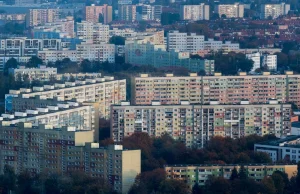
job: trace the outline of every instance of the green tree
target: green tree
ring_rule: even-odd
[[[267,194],[276,194],[276,188],[274,184],[273,179],[270,177],[265,177],[261,182],[263,186],[264,190],[264,193]]]
[[[17,68],[19,64],[17,60],[14,58],[10,58],[5,64],[4,69],[5,70],[3,70],[5,75],[9,74],[8,73],[9,68]]]
[[[2,191],[4,193],[10,193],[10,191],[14,191],[16,186],[16,176],[14,172],[14,170],[11,166],[5,165],[4,168],[4,174],[0,176],[0,191]]]
[[[205,189],[209,194],[229,194],[231,190],[231,186],[230,182],[226,179],[222,177],[212,177],[206,182]]]
[[[248,179],[247,171],[244,166],[245,165],[241,165],[238,175],[239,179],[243,180]]]
[[[235,166],[234,169],[233,168],[230,178],[231,182],[232,181],[238,178],[238,172]]]
[[[110,45],[111,44],[120,45],[125,45],[125,38],[121,36],[112,36],[109,40]]]
[[[159,193],[166,194],[175,194],[173,193],[180,194],[186,194],[191,192],[189,186],[182,181],[170,179],[168,179],[160,183],[159,189]]]
[[[39,66],[37,65],[42,65],[43,63],[42,59],[41,59],[36,56],[32,56],[29,60],[29,61],[26,65],[27,68],[34,68]]]
[[[93,70],[92,64],[89,60],[85,59],[81,62],[80,66],[83,73],[84,72],[92,72]]]
[[[273,173],[271,177],[274,183],[274,184],[276,191],[277,194],[283,194],[286,186],[285,184],[286,184],[284,180],[284,179],[281,174],[276,171],[276,172]]]

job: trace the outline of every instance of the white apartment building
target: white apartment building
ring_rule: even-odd
[[[153,5],[155,6],[147,5],[137,5],[136,10],[137,8],[137,13],[136,11],[137,17],[136,15],[138,21],[145,20],[155,20],[159,21],[161,20],[162,6],[160,5]]]
[[[130,21],[136,21],[136,5],[120,4],[118,6],[118,18],[119,20]]]
[[[83,21],[84,22],[78,23],[77,24],[77,37],[81,38],[85,41],[91,41],[93,44],[108,43],[109,39],[109,25],[105,25],[100,23],[96,23]]]
[[[16,112],[13,114],[2,114],[0,120],[7,125],[20,123],[21,122],[32,123],[33,126],[37,126],[41,124],[50,125],[54,126],[56,128],[60,128],[64,126],[68,126],[73,127],[77,130],[94,130],[93,127],[95,125],[95,121],[94,110],[92,106],[83,106],[78,103],[74,102],[69,102],[67,103],[64,102],[57,104],[57,106],[48,106],[44,108],[38,108],[35,110],[27,110],[23,112]]]
[[[127,38],[128,37],[136,37],[138,33],[133,29],[129,28],[123,29],[114,28],[111,30],[109,30],[109,35],[110,37],[115,36],[119,36]]]
[[[42,87],[37,87],[30,89],[10,90],[10,94],[6,95],[5,107],[12,107],[12,100],[7,99],[22,94],[22,98],[28,98],[32,97],[39,96],[52,99],[57,97],[65,101],[75,100],[78,102],[85,102],[92,103],[94,102],[99,103],[99,116],[103,118],[109,118],[110,112],[110,106],[113,104],[120,104],[121,102],[126,100],[126,80],[116,80],[112,77],[106,77],[100,78],[87,79],[84,81],[77,80],[74,82],[66,82],[62,84],[57,83],[53,85],[45,85]]]
[[[51,77],[56,77],[57,73],[57,68],[48,67],[40,65],[38,68],[26,68],[23,66],[18,67],[20,68],[13,69],[15,68],[10,68],[9,70],[9,74],[11,74],[15,79],[15,80],[19,79],[19,76],[23,81],[23,76],[28,75],[29,80],[31,81],[35,80],[44,81],[49,81]]]
[[[275,162],[285,160],[289,161],[293,161],[297,163],[300,161],[300,146],[299,148],[300,142],[300,136],[298,136],[292,135],[282,139],[269,141],[260,143],[256,143],[254,146],[254,150],[258,152],[263,152],[268,153],[273,162]]]
[[[222,15],[225,15],[227,19],[228,18],[240,18],[244,17],[244,5],[242,4],[237,3],[233,4],[221,4],[216,6],[215,8],[215,12],[219,14],[219,17],[222,17]]]
[[[262,67],[263,67],[267,66],[268,68],[268,70],[272,71],[276,71],[277,69],[277,55],[263,55],[262,58]]]
[[[113,44],[91,44],[84,43],[76,45],[77,57],[77,61],[81,61],[85,59],[87,59],[91,61],[95,61],[104,62],[108,61],[110,63],[114,63],[115,61],[115,45]]]
[[[273,19],[277,18],[278,17],[283,15],[287,15],[290,10],[290,4],[282,3],[278,4],[265,4],[261,5],[261,17],[262,19],[266,19],[270,17]]]
[[[45,25],[36,26],[33,28],[33,32],[41,31],[44,32],[62,32],[60,33],[66,37],[72,38],[75,36],[74,25],[74,18],[70,16],[68,17],[65,18],[67,19],[61,19],[54,22],[43,24]]]
[[[36,56],[39,50],[61,50],[61,39],[35,39],[19,38],[15,38],[13,39],[0,39],[0,57],[6,57],[10,58],[12,57],[16,58],[26,56]]]
[[[69,58],[71,61],[76,62],[77,62],[77,51],[75,50],[63,50],[53,51],[49,50],[47,51],[38,51],[38,57],[43,60],[44,63],[55,62],[59,60],[64,60],[62,59]]]
[[[253,72],[257,69],[261,67],[261,56],[259,52],[255,53],[249,54],[246,54],[246,58],[251,59],[254,63],[253,62],[253,67],[251,71],[252,72]]]
[[[239,44],[237,43],[231,43],[230,41],[226,41],[224,44],[222,41],[216,41],[212,39],[207,39],[209,40],[205,41],[205,37],[202,35],[196,35],[195,33],[191,33],[189,36],[187,33],[181,33],[178,31],[170,31],[167,36],[167,46],[168,50],[175,50],[181,52],[189,52],[193,53],[198,51],[201,50],[215,50],[213,51],[221,50],[225,50],[223,51],[230,50],[238,50],[239,48]]]
[[[43,25],[47,23],[51,23],[57,21],[59,18],[59,9],[29,9],[28,13],[27,14],[26,21],[26,25],[29,27],[37,26],[39,25]]]
[[[209,20],[210,15],[209,14],[209,5],[204,5],[206,4],[202,3],[199,5],[185,5],[181,6],[180,11],[180,15],[182,20],[190,20],[194,21],[201,20]]]

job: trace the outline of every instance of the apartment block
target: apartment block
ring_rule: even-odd
[[[27,57],[36,56],[38,52],[38,51],[45,50],[61,50],[61,39],[37,39],[19,38],[15,38],[13,39],[0,39],[0,57],[5,57],[9,58],[14,57],[14,58],[23,57]]]
[[[136,17],[138,21],[145,20],[145,21],[152,20],[160,21],[161,19],[162,10],[162,6],[160,5],[149,5],[144,4],[140,5],[137,5],[136,8],[136,12],[137,16]]]
[[[90,130],[96,133],[95,130],[99,130],[95,127],[98,126],[98,120],[99,116],[96,113],[94,107],[82,105],[76,102],[58,102],[56,105],[40,106],[42,108],[31,109],[27,109],[20,112],[15,112],[11,114],[6,113],[2,115],[0,119],[6,124],[16,124],[21,122],[25,122],[32,123],[33,126],[37,126],[41,124],[52,125],[57,128],[65,126],[69,126],[73,127],[77,130]]]
[[[216,41],[212,39],[205,40],[205,37],[202,35],[196,35],[196,33],[191,33],[191,34],[179,32],[180,31],[169,31],[168,35],[167,36],[167,46],[168,50],[175,50],[181,52],[186,52],[195,53],[200,50],[216,51],[223,50],[221,51],[234,50],[239,50],[239,47],[240,48],[238,43],[232,43],[229,41],[225,41],[224,43],[221,41]]]
[[[113,44],[104,44],[106,43],[95,44],[84,43],[76,45],[77,57],[77,61],[81,61],[85,59],[92,61],[106,62],[113,63],[115,62],[115,45]]]
[[[50,125],[40,125],[34,128],[28,123],[19,123],[19,125],[7,125],[2,122],[0,125],[0,172],[3,173],[4,165],[9,165],[13,167],[16,173],[27,171],[33,174],[37,174],[45,172],[64,174],[75,170],[83,172],[93,177],[99,177],[107,179],[114,189],[119,192],[125,194],[133,184],[136,176],[141,172],[141,150],[127,150],[123,149],[122,145],[113,145],[106,147],[99,147],[99,143],[93,143],[93,135],[91,131],[75,131],[72,127],[54,128]]]
[[[153,137],[158,137],[166,133],[175,139],[183,142],[188,147],[202,147],[214,136],[237,138],[254,134],[262,136],[269,134],[273,134],[278,137],[289,135],[291,126],[290,118],[291,116],[291,104],[280,104],[274,100],[270,100],[269,104],[250,104],[249,101],[241,101],[240,104],[232,105],[226,105],[213,101],[208,105],[192,105],[186,101],[181,101],[181,105],[162,105],[155,100],[151,105],[131,105],[125,102],[120,105],[113,105],[111,112],[111,138],[116,142],[122,141],[124,137],[130,136],[134,133],[139,132],[144,132]]]
[[[136,21],[136,5],[120,4],[118,6],[118,18],[119,20],[128,21]]]
[[[277,55],[263,55],[262,58],[262,67],[267,67],[268,70],[273,71],[277,71]]]
[[[77,28],[76,33],[77,31],[77,37],[78,37],[85,41],[92,41],[93,44],[108,43],[109,41],[109,25],[105,25],[100,23],[91,22],[83,21],[81,23],[77,23]]]
[[[93,4],[90,6],[86,6],[85,9],[85,18],[87,22],[89,22],[96,23],[101,22],[105,24],[107,24],[111,22],[112,20],[112,6],[105,5],[101,6],[97,6]]]
[[[273,162],[275,162],[284,160],[287,161],[291,161],[297,163],[300,161],[300,136],[292,135],[285,138],[280,139],[276,140],[268,141],[260,143],[256,143],[254,146],[255,151],[263,152],[268,153]]]
[[[36,38],[40,32],[54,32],[59,33],[59,34],[61,38],[66,37],[72,38],[75,36],[74,27],[74,18],[70,16],[69,16],[64,19],[60,19],[54,22],[44,24],[44,25],[35,26],[32,30],[33,34],[34,32],[34,37]],[[47,39],[47,37],[44,38]]]
[[[251,71],[251,72],[255,72],[255,70],[260,68],[261,66],[261,54],[259,52],[255,52],[257,53],[246,54],[246,58],[251,59],[253,62],[253,67]]]
[[[297,106],[300,106],[300,94],[297,88],[300,83],[299,81],[300,75],[294,75],[293,72],[288,71],[285,75],[272,75],[268,72],[266,72],[262,75],[248,75],[242,72],[237,76],[224,76],[216,73],[215,76],[197,76],[197,74],[190,74],[190,76],[182,77],[174,77],[171,73],[164,77],[151,77],[147,74],[143,74],[133,80],[132,95],[133,103],[138,105],[151,104],[152,101],[159,101],[163,104],[178,104],[182,101],[188,101],[191,103],[209,104],[213,100],[219,101],[222,104],[237,104],[244,99],[249,101],[251,103],[267,103],[271,99],[276,99],[281,103],[293,103]]]
[[[226,18],[240,18],[244,17],[244,5],[242,4],[237,3],[233,4],[221,4],[216,6],[215,8],[215,12],[219,14],[219,15],[221,18],[223,14],[224,16],[225,14]]]
[[[126,43],[125,48],[125,62],[130,63],[136,65],[149,65],[153,66],[157,68],[163,67],[176,68],[185,68],[191,71],[195,72],[199,72],[200,70],[204,70],[208,76],[214,73],[214,60],[207,60],[191,59],[189,52],[177,52],[173,50],[167,51],[165,50],[164,45],[154,45],[150,43],[139,43],[136,41],[132,43]]]
[[[189,20],[193,21],[204,20],[209,20],[210,14],[209,9],[209,5],[204,5],[206,4],[202,3],[199,5],[182,5],[180,8],[180,15],[182,20]]]
[[[202,186],[208,181],[210,176],[219,177],[224,177],[225,179],[229,179],[231,175],[234,168],[239,171],[242,165],[189,165],[191,166],[183,165],[175,165],[173,166],[165,166],[165,171],[167,174],[167,178],[170,179],[181,180],[187,183],[191,188],[195,184]],[[297,171],[297,165],[271,165],[273,164],[266,165],[262,164],[262,165],[245,164],[244,167],[246,171],[247,176],[250,178],[260,182],[262,180],[267,176],[271,176],[274,172],[279,171],[287,174],[290,179]]]
[[[42,51],[38,51],[38,52],[37,56],[41,59],[42,59],[45,64],[51,62],[55,63],[57,61],[61,61],[66,58],[69,58],[71,61],[76,62],[77,62],[77,51],[75,50],[55,50],[57,51],[49,50],[44,50]]]
[[[266,19],[270,18],[275,19],[280,16],[287,15],[290,10],[290,4],[282,3],[278,4],[265,4],[261,5],[261,17],[262,19]]]
[[[57,21],[59,18],[59,9],[29,9],[28,14],[27,12],[26,23],[27,27],[31,27],[41,25],[43,25],[47,23],[51,23]]]
[[[52,77],[55,78],[56,78],[57,72],[57,68],[48,67],[40,65],[38,68],[26,68],[23,66],[21,66],[17,68],[10,68],[9,70],[9,74],[12,75],[17,81],[20,77],[22,81],[24,78],[24,76],[28,76],[28,79],[31,81],[35,80],[44,81],[49,81]]]
[[[74,82],[57,83],[53,85],[45,85],[42,87],[36,87],[29,89],[11,90],[9,94],[6,95],[6,100],[5,104],[7,111],[11,111],[13,106],[17,109],[16,107],[20,104],[13,105],[12,97],[14,97],[21,94],[23,98],[28,98],[38,96],[43,96],[43,98],[48,98],[52,99],[57,97],[65,101],[70,101],[74,99],[78,102],[88,102],[92,103],[95,102],[99,103],[99,113],[101,118],[109,118],[110,112],[110,106],[113,104],[119,104],[126,99],[126,80],[116,80],[112,77],[105,77],[103,78],[96,78],[83,80],[77,80]]]

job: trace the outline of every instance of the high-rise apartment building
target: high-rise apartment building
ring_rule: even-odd
[[[251,71],[251,72],[255,72],[255,70],[260,68],[261,66],[261,54],[259,52],[255,52],[257,53],[246,54],[246,58],[247,58],[253,61],[253,67]]]
[[[209,179],[209,177],[222,177],[226,179],[230,179],[232,172],[234,168],[239,171],[242,165],[193,165],[195,166],[189,165],[175,165],[173,166],[166,166],[165,169],[168,179],[173,179],[180,180],[185,182],[192,188],[196,184],[203,186]],[[254,179],[256,181],[262,181],[266,177],[271,176],[274,172],[279,171],[287,174],[290,179],[297,171],[297,165],[261,165],[245,164],[244,167],[247,175],[250,179]]]
[[[27,14],[26,21],[27,19],[26,24],[29,28],[30,27],[41,25],[48,23],[56,22],[59,18],[59,9],[29,9],[28,13]]]
[[[180,15],[182,20],[190,20],[194,21],[203,20],[209,20],[210,15],[209,14],[209,5],[204,5],[206,4],[202,3],[199,5],[184,5],[180,7]]]
[[[10,98],[17,95],[22,94],[22,98],[28,98],[37,96],[41,96],[52,99],[55,97],[58,97],[65,101],[69,101],[73,99],[79,102],[95,102],[99,103],[99,116],[103,118],[109,118],[110,112],[110,106],[113,104],[119,104],[126,99],[126,80],[116,80],[112,77],[105,77],[103,78],[87,79],[83,81],[76,80],[75,82],[65,82],[64,84],[58,83],[51,85],[45,85],[42,87],[32,89],[11,90],[10,93],[6,97],[6,99]],[[21,103],[16,103],[16,105],[12,105],[13,101],[11,100],[6,100],[6,107],[11,107],[10,112],[13,106],[23,105]]]
[[[216,41],[212,39],[205,40],[205,37],[202,35],[198,35],[195,33],[187,34],[189,33],[184,33],[174,30],[176,31],[169,31],[167,35],[167,49],[169,50],[173,50],[181,52],[186,52],[195,53],[200,50],[211,50],[215,51],[222,50],[224,51],[229,50],[237,50],[240,48],[238,43],[231,43],[230,41],[226,41],[224,44],[222,41]]]
[[[156,20],[160,21],[161,19],[162,10],[162,6],[160,5],[156,5],[150,6],[152,5],[147,5],[141,4],[143,5],[137,5],[136,9],[137,19],[138,20]]]
[[[219,14],[219,15],[221,18],[224,14],[226,17],[227,18],[240,18],[244,17],[244,5],[242,4],[236,3],[234,4],[221,4],[216,6],[215,8],[215,12]]]
[[[17,174],[26,171],[35,174],[46,172],[62,174],[66,174],[75,170],[80,171],[94,177],[100,177],[106,179],[111,185],[113,189],[121,193],[126,194],[135,181],[135,177],[141,172],[141,150],[125,150],[122,145],[113,145],[106,147],[99,147],[99,143],[93,143],[93,135],[91,131],[74,131],[73,127],[55,128],[50,125],[40,125],[34,128],[28,123],[21,123],[17,126],[11,125],[6,125],[3,121],[0,125],[0,140],[1,144],[0,155],[0,173],[3,173],[5,164],[12,166]]]
[[[283,15],[287,15],[290,10],[290,4],[282,3],[278,4],[265,4],[261,5],[261,18],[264,19],[268,19],[269,17],[273,19],[277,18],[278,17]]]
[[[92,61],[106,62],[113,63],[115,62],[115,45],[113,44],[91,44],[84,43],[76,45],[77,57],[77,61],[81,61],[85,59]]]
[[[112,21],[112,6],[105,5],[101,6],[97,6],[93,4],[90,6],[86,6],[85,11],[85,18],[87,22],[98,23],[98,22],[102,22],[105,24],[107,24]]]
[[[85,41],[91,41],[94,43],[92,44],[108,43],[109,41],[109,25],[105,25],[100,23],[96,23],[84,21],[83,22],[77,23],[77,28],[76,33],[77,31],[77,37],[78,37]]]
[[[255,134],[261,136],[269,134],[273,134],[278,137],[287,136],[290,132],[291,124],[290,120],[291,112],[291,104],[280,104],[275,100],[270,100],[269,104],[250,104],[249,101],[241,101],[240,104],[230,105],[224,105],[212,100],[209,105],[192,105],[187,101],[181,101],[181,105],[162,105],[156,101],[152,102],[152,105],[134,105],[132,106],[128,103],[112,106],[111,115],[111,137],[114,141],[119,142],[125,137],[129,136],[136,132],[144,132],[153,137],[158,137],[166,133],[175,139],[183,142],[188,147],[203,147],[212,137],[217,136],[236,138]],[[169,82],[170,86],[175,83]]]
[[[194,59],[190,58],[190,54],[187,52],[177,52],[173,50],[166,51],[164,45],[154,45],[150,43],[145,43],[139,44],[138,41],[135,41],[130,43],[126,43],[125,48],[125,62],[137,65],[150,65],[158,68],[163,67],[181,68],[185,68],[191,71],[195,72],[199,72],[200,70],[204,70],[208,76],[214,74],[214,60],[206,60]]]
[[[136,5],[130,5],[124,4],[126,5],[120,4],[118,6],[118,18],[119,20],[130,21],[136,21],[137,18],[136,17],[137,13],[136,15]]]
[[[300,75],[293,75],[293,72],[288,72],[284,75],[271,75],[268,71],[262,75],[247,75],[241,72],[239,76],[222,76],[219,74],[215,74],[215,76],[197,76],[197,74],[193,74],[189,77],[174,77],[171,75],[167,75],[167,77],[149,77],[148,74],[142,74],[141,77],[136,77],[132,86],[133,92],[132,94],[133,104],[141,104],[139,105],[150,104],[154,100],[159,101],[163,104],[178,104],[182,101],[188,101],[191,103],[209,104],[211,100],[216,100],[223,104],[238,104],[241,100],[245,99],[250,101],[250,103],[267,103],[271,98],[276,99],[281,103],[293,103],[298,106],[300,106],[300,92],[296,88],[300,83]]]
[[[273,55],[265,54],[267,55],[263,55],[262,58],[262,67],[267,67],[268,70],[273,71],[277,71],[277,55]]]

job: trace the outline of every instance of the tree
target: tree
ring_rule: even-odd
[[[236,168],[234,167],[233,171],[232,169],[232,175],[231,173],[230,180],[232,181],[238,178],[238,172]]]
[[[241,165],[238,175],[239,179],[243,180],[248,179],[248,176],[245,168],[244,165]]]
[[[29,61],[26,65],[27,68],[34,68],[39,66],[37,65],[42,65],[43,63],[42,59],[41,59],[36,56],[32,56],[29,60]]]
[[[161,182],[159,188],[159,192],[165,194],[175,194],[173,193],[180,194],[185,194],[190,193],[190,189],[187,184],[186,184],[182,181],[172,179],[168,179]]]
[[[288,60],[288,55],[282,52],[275,52],[277,53],[273,53],[277,56],[277,66],[280,70],[280,68],[286,69],[288,65],[288,62],[289,58]]]
[[[5,165],[4,168],[4,174],[0,176],[0,192],[2,189],[3,193],[10,193],[10,191],[14,191],[16,186],[16,176],[14,172],[14,170],[11,166]]]
[[[87,59],[84,59],[81,63],[80,65],[82,72],[92,72],[93,71],[92,67],[92,63]]]
[[[222,14],[221,17],[223,19],[227,18],[228,17],[224,14]]]
[[[281,174],[276,171],[272,174],[272,176],[271,177],[274,183],[274,184],[276,191],[277,194],[283,194],[286,186],[286,184],[284,180],[284,179]]]
[[[17,68],[19,64],[17,60],[14,58],[10,58],[5,64],[4,69],[5,70],[3,70],[5,75],[9,74],[8,73],[9,68]]]
[[[272,178],[270,177],[266,177],[262,180],[261,184],[262,183],[264,189],[264,193],[267,194],[276,194],[276,189]]]
[[[207,193],[216,194],[229,194],[231,189],[231,185],[229,181],[223,177],[212,177],[206,182],[205,189],[209,192]]]
[[[109,40],[110,45],[111,44],[120,45],[125,45],[125,38],[121,36],[112,36]]]

